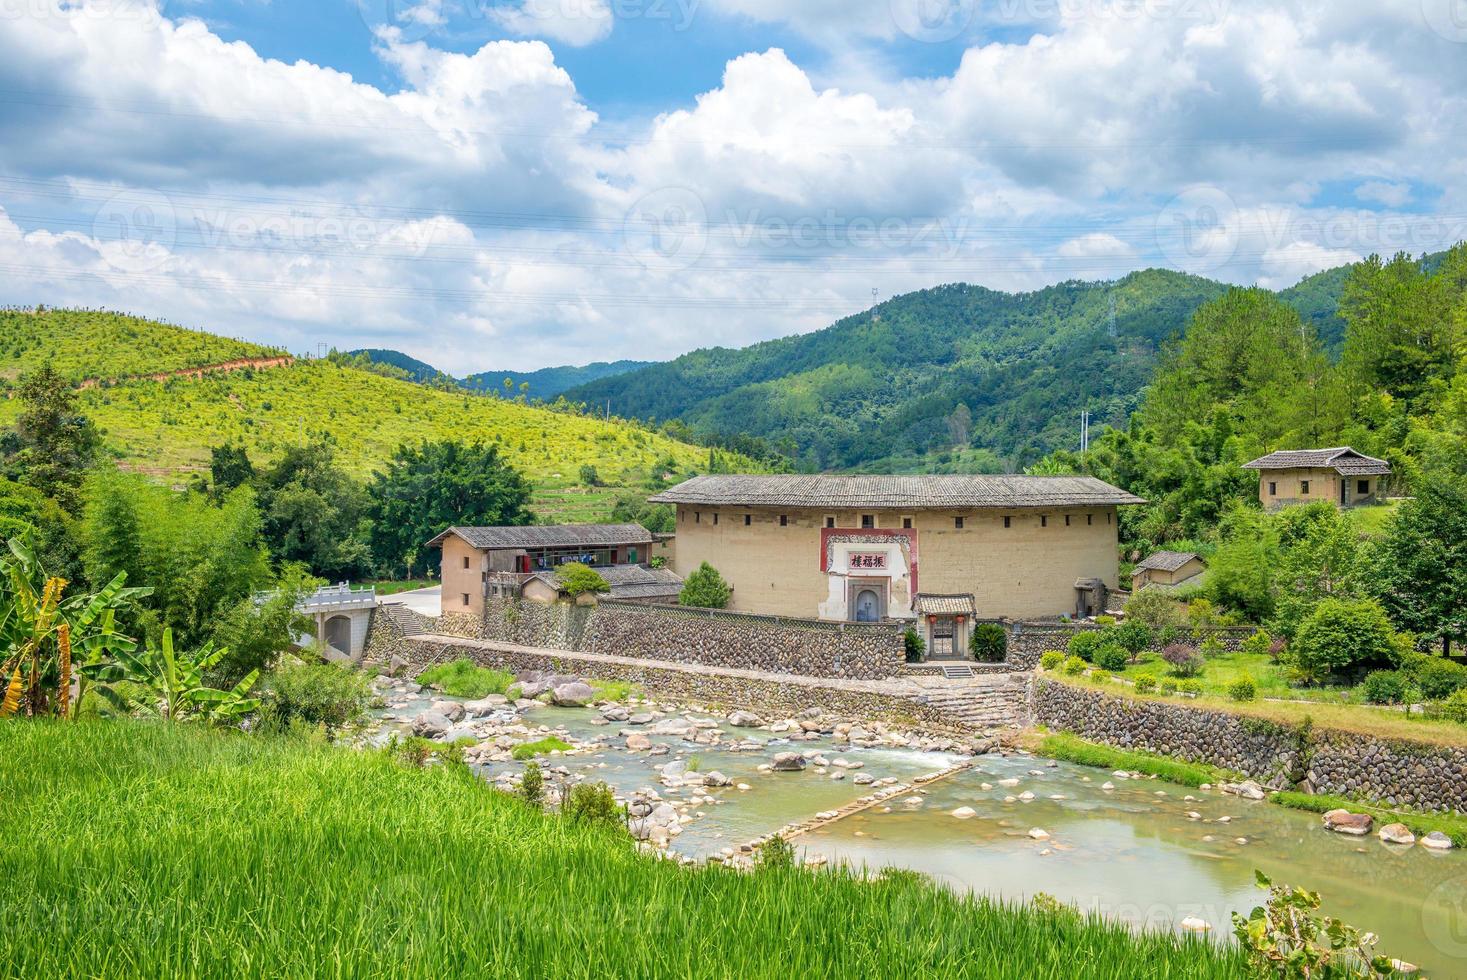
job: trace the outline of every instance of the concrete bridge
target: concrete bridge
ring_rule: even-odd
[[[372,613],[378,602],[374,587],[353,589],[349,583],[344,582],[326,586],[303,598],[296,607],[297,611],[313,617],[315,624],[315,639],[324,657],[329,660],[348,660],[359,662],[363,655]]]

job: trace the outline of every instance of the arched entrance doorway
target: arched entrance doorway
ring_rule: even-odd
[[[877,622],[881,618],[880,607],[880,598],[875,589],[864,588],[857,593],[855,605],[855,621],[860,622]]]

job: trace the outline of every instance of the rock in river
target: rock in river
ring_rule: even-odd
[[[806,760],[801,754],[793,752],[782,752],[775,755],[772,760],[771,766],[774,771],[802,771],[806,766]]]
[[[595,696],[594,690],[587,684],[581,681],[573,681],[553,688],[552,698],[555,705],[576,707],[583,706],[590,702]]]
[[[641,733],[629,733],[626,737],[626,748],[630,751],[645,751],[652,747],[651,739]]]
[[[1455,846],[1451,838],[1441,831],[1433,831],[1420,838],[1420,844],[1428,848],[1442,850],[1452,849]]]
[[[1343,809],[1336,809],[1326,812],[1323,816],[1323,822],[1326,829],[1339,833],[1357,836],[1362,836],[1369,833],[1373,825],[1373,819],[1369,814],[1359,813],[1352,813]]]
[[[452,722],[444,715],[436,711],[428,711],[419,715],[413,722],[412,731],[417,735],[432,738],[446,733],[452,726]]]
[[[1391,823],[1380,828],[1378,832],[1379,837],[1383,842],[1409,845],[1416,843],[1416,837],[1406,825],[1399,823]]]
[[[756,727],[762,724],[762,719],[757,715],[751,712],[742,710],[738,710],[729,715],[728,720],[729,724],[734,727]]]
[[[461,721],[465,716],[465,708],[463,704],[454,701],[436,700],[430,704],[430,711],[435,712],[445,717],[452,722]]]

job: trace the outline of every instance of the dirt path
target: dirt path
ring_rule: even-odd
[[[162,382],[177,377],[200,378],[207,374],[224,373],[249,369],[261,370],[291,366],[296,359],[288,354],[267,357],[253,358],[244,358],[150,374],[127,375],[104,379],[98,378],[89,378],[81,381],[77,387],[84,389],[96,387],[107,381],[115,382],[133,380],[150,380]]]

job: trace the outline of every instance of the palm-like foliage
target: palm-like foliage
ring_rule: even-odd
[[[0,717],[21,712],[29,716],[74,714],[85,681],[73,674],[73,662],[83,665],[100,663],[112,656],[135,647],[135,641],[116,631],[116,612],[151,590],[124,587],[125,575],[120,573],[99,592],[65,597],[66,580],[47,575],[29,544],[18,537],[8,540],[9,557],[0,559],[0,672],[6,691],[0,699]],[[72,682],[77,681],[77,696],[73,699]]]
[[[159,646],[149,646],[142,651],[116,650],[112,661],[85,665],[82,669],[83,674],[105,685],[127,682],[141,687],[147,692],[146,697],[138,697],[109,686],[99,689],[118,709],[154,711],[165,720],[176,721],[197,718],[213,723],[231,722],[256,709],[260,701],[246,696],[259,677],[259,670],[253,670],[233,688],[226,691],[205,686],[202,675],[226,655],[228,650],[207,645],[191,652],[174,650],[172,629],[165,629]]]

